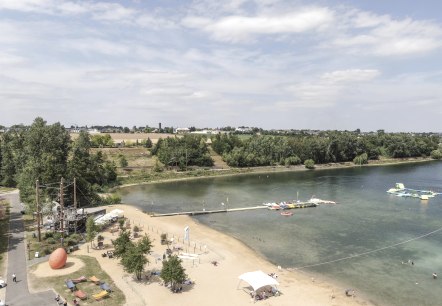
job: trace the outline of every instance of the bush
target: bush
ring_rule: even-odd
[[[439,150],[434,150],[431,152],[431,156],[433,159],[437,159],[438,160],[442,159],[442,151],[438,149]]]
[[[47,248],[44,248],[43,253],[46,255],[50,255],[52,253],[53,249],[49,247],[45,247]]]
[[[315,162],[311,159],[307,159],[309,160],[305,160],[304,165],[307,169],[314,169],[315,167]]]
[[[56,232],[54,233],[53,234],[53,238],[57,241],[59,241],[61,238],[61,233]]]
[[[298,156],[294,155],[296,156],[292,156],[285,159],[284,162],[285,166],[296,165],[297,165],[301,164],[301,160]]]
[[[77,244],[78,243],[74,240],[70,238],[69,238],[65,240],[65,244],[68,246],[73,246]]]
[[[163,172],[164,170],[164,165],[162,164],[157,160],[156,159],[153,169],[153,171],[159,173],[159,172]]]
[[[82,239],[83,241],[83,237],[79,234],[76,233],[71,235],[70,234],[69,238],[77,242],[77,243],[81,241]]]
[[[367,153],[362,153],[364,154],[359,155],[354,158],[353,162],[358,165],[367,164],[368,162],[368,157]]]
[[[50,237],[46,239],[46,242],[49,244],[56,244],[57,242],[54,238]]]
[[[133,228],[134,233],[135,232],[139,232],[140,231],[139,227],[135,225]]]
[[[45,232],[44,237],[44,239],[52,238],[53,236],[53,232]]]
[[[121,197],[115,194],[113,194],[103,197],[100,198],[100,204],[104,205],[108,205],[117,204],[121,203]]]

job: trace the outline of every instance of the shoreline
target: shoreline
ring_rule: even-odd
[[[199,305],[210,299],[210,305],[225,305],[224,301],[229,301],[229,305],[243,305],[247,303],[253,303],[247,293],[242,290],[247,284],[238,280],[240,274],[251,271],[261,270],[267,273],[274,272],[278,274],[279,288],[283,295],[276,297],[272,297],[266,300],[266,305],[292,305],[298,303],[306,306],[343,305],[353,306],[360,305],[373,306],[362,293],[358,293],[356,297],[350,298],[344,295],[345,287],[336,282],[331,282],[323,278],[316,277],[305,271],[292,271],[277,265],[236,237],[221,232],[201,223],[189,216],[178,216],[159,218],[155,218],[129,204],[113,205],[109,210],[116,208],[124,210],[124,215],[130,219],[132,224],[142,224],[145,232],[155,241],[153,254],[160,254],[164,246],[158,245],[160,233],[166,233],[172,237],[176,246],[181,246],[187,253],[200,253],[199,262],[194,268],[193,263],[183,262],[186,272],[196,283],[190,298],[179,302],[183,305]],[[170,294],[168,299],[162,295],[161,305],[176,305],[175,295]],[[183,242],[184,236],[183,228],[188,225],[190,229],[190,242]],[[211,262],[217,260],[218,266],[214,267]],[[216,273],[217,279],[214,283],[213,273]],[[149,224],[147,230],[144,224],[143,220]],[[155,266],[151,259],[150,267]],[[207,255],[203,250],[207,249]]]
[[[157,184],[192,180],[205,179],[221,177],[237,176],[251,174],[264,174],[273,173],[292,172],[313,171],[317,171],[333,169],[341,169],[361,167],[371,167],[388,166],[436,161],[438,161],[429,157],[415,157],[417,158],[389,159],[384,161],[380,160],[371,161],[367,164],[361,165],[357,165],[351,162],[320,164],[316,165],[314,169],[307,169],[304,165],[300,165],[288,167],[282,166],[273,166],[249,168],[232,168],[235,169],[244,170],[243,172],[229,173],[214,175],[205,175],[194,177],[179,177],[175,178],[154,180],[145,182],[130,183],[116,186],[111,189],[111,193],[119,189],[128,187],[153,184]],[[206,170],[209,171],[227,171],[230,169],[220,169],[218,170]]]
[[[127,306],[150,305],[175,306],[175,305],[192,306],[209,304],[215,306],[256,304],[263,303],[268,306],[289,306],[293,305],[314,306],[330,305],[335,306],[375,306],[356,289],[356,296],[348,297],[345,293],[345,288],[334,282],[329,282],[322,278],[312,278],[309,274],[299,271],[292,271],[276,266],[237,238],[215,230],[194,220],[188,216],[178,216],[163,218],[153,218],[132,205],[119,205],[104,206],[108,212],[116,208],[122,209],[131,226],[138,225],[141,229],[140,235],[148,234],[153,243],[152,253],[148,257],[150,263],[145,268],[145,274],[149,276],[151,271],[160,271],[162,266],[162,255],[166,250],[166,246],[160,244],[160,236],[163,232],[168,234],[168,239],[174,239],[170,248],[177,247],[182,248],[182,252],[191,253],[199,259],[188,260],[184,259],[182,264],[188,276],[195,284],[184,288],[183,292],[177,294],[173,293],[167,288],[161,285],[161,280],[155,276],[139,281],[134,279],[133,275],[125,272],[117,259],[102,257],[103,250],[89,249],[89,243],[81,245],[79,250],[71,255],[86,255],[96,258],[102,269],[107,272],[117,287],[124,292]],[[264,301],[253,301],[250,296],[248,283],[239,280],[240,274],[261,269],[265,273],[277,273],[278,288],[282,294],[278,296],[271,296]],[[36,283],[40,277],[47,277],[53,274],[47,262],[42,262],[33,270],[31,279]],[[118,235],[106,230],[100,233],[105,237],[104,244],[109,246]],[[190,242],[184,241],[184,226],[190,226]],[[76,276],[76,271],[66,271],[67,275]],[[111,298],[107,300],[106,305],[114,305]],[[217,266],[211,263],[217,261]],[[36,284],[30,284],[31,289]]]

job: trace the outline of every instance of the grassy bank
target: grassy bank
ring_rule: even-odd
[[[239,168],[217,169],[204,169],[192,170],[184,172],[168,170],[161,172],[145,171],[122,176],[118,177],[121,185],[119,187],[141,184],[188,179],[199,178],[207,178],[212,177],[236,175],[254,173],[267,173],[293,171],[317,171],[327,169],[333,169],[357,167],[378,166],[412,163],[434,161],[430,158],[406,158],[402,159],[380,158],[382,159],[371,161],[365,165],[357,165],[352,162],[321,164],[315,165],[315,169],[311,170],[306,169],[304,165],[292,166],[289,167],[281,166],[255,167],[251,168]]]
[[[9,222],[9,216],[10,212],[9,205],[8,201],[4,200],[5,199],[0,199],[0,271],[4,271],[5,264],[5,260],[8,247],[8,242]]]
[[[92,297],[92,295],[100,292],[101,290],[99,286],[89,281],[78,283],[77,288],[83,291],[88,295],[88,299],[79,303],[82,305],[99,305],[116,306],[125,304],[125,297],[123,293],[113,282],[110,276],[106,272],[102,270],[98,262],[95,258],[87,256],[76,256],[86,264],[72,275],[67,275],[48,277],[39,277],[38,281],[33,274],[29,274],[32,282],[35,286],[35,290],[43,290],[47,288],[53,288],[63,298],[67,299],[68,301],[72,301],[74,297],[73,293],[65,286],[65,280],[68,279],[77,278],[81,276],[90,277],[94,275],[101,280],[109,284],[113,291],[112,291],[108,297],[100,301],[95,301]],[[33,266],[30,271],[33,271],[37,266]]]

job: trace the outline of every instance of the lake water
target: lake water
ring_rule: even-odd
[[[319,198],[337,201],[338,205],[324,205],[314,208],[292,210],[293,216],[284,218],[278,211],[260,210],[204,215],[196,217],[199,222],[238,238],[277,265],[294,268],[306,267],[302,270],[319,277],[333,280],[343,288],[352,287],[371,301],[379,305],[442,305],[442,212],[442,195],[426,201],[412,198],[401,198],[385,193],[398,182],[404,183],[406,187],[442,192],[442,162],[430,162],[426,163],[375,167],[360,167],[348,169],[336,169],[316,171],[257,174],[203,179],[129,187],[120,191],[124,202],[136,206],[145,211],[170,212],[222,208],[221,202],[227,204],[229,208],[255,206],[267,202],[277,202],[296,199],[299,193],[299,200],[306,200],[314,195]],[[432,279],[432,272],[440,273],[440,280]],[[363,256],[351,257],[356,255],[379,249]],[[412,259],[414,265],[401,263]],[[435,230],[434,234],[423,236]]]

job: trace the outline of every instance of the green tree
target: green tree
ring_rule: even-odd
[[[362,153],[364,154],[359,155],[354,158],[353,162],[358,165],[367,164],[368,162],[368,157],[367,153]]]
[[[97,234],[97,232],[95,222],[93,217],[91,216],[89,217],[88,218],[86,224],[86,240],[87,242],[91,242],[91,246],[94,239]]]
[[[439,150],[433,150],[431,153],[431,157],[434,159],[438,159],[436,160],[442,159],[442,151],[438,149]]]
[[[125,156],[121,154],[119,154],[118,157],[118,159],[120,167],[122,167],[123,168],[128,166],[128,162]]]
[[[25,133],[23,146],[24,156],[24,163],[23,167],[18,175],[18,186],[20,190],[20,197],[22,201],[30,205],[30,211],[35,211],[34,205],[30,203],[35,203],[35,183],[37,179],[42,184],[51,183],[59,181],[62,177],[66,177],[67,171],[67,163],[70,141],[70,137],[67,131],[58,123],[48,126],[42,118],[36,118],[33,123]],[[57,197],[58,191],[55,189],[45,189],[44,192],[46,197],[53,199]]]
[[[144,256],[151,253],[152,245],[151,241],[148,235],[144,235],[136,244],[126,242],[125,246],[125,250],[121,258],[121,262],[126,272],[130,273],[134,273],[138,280],[141,280],[142,275],[145,265],[150,261]]]
[[[121,258],[121,263],[123,266],[125,271],[129,273],[134,273],[137,279],[141,280],[145,265],[148,263],[148,259],[145,256],[141,249],[135,245],[131,244],[127,246],[125,252]]]
[[[295,156],[297,155],[288,157],[284,160],[284,164],[287,166],[293,165],[297,165],[301,164],[301,159],[297,156]]]
[[[151,147],[152,149],[153,144],[151,139],[149,138],[147,138],[145,145],[145,147],[150,149]]]
[[[123,258],[124,255],[127,250],[133,246],[133,244],[131,240],[130,239],[130,231],[122,231],[117,239],[111,241],[114,247],[114,256],[118,258]]]
[[[171,284],[171,289],[174,290],[176,289],[177,285],[183,283],[187,279],[187,275],[182,265],[182,261],[175,254],[168,259],[163,261],[163,265],[160,276],[165,282]]]

